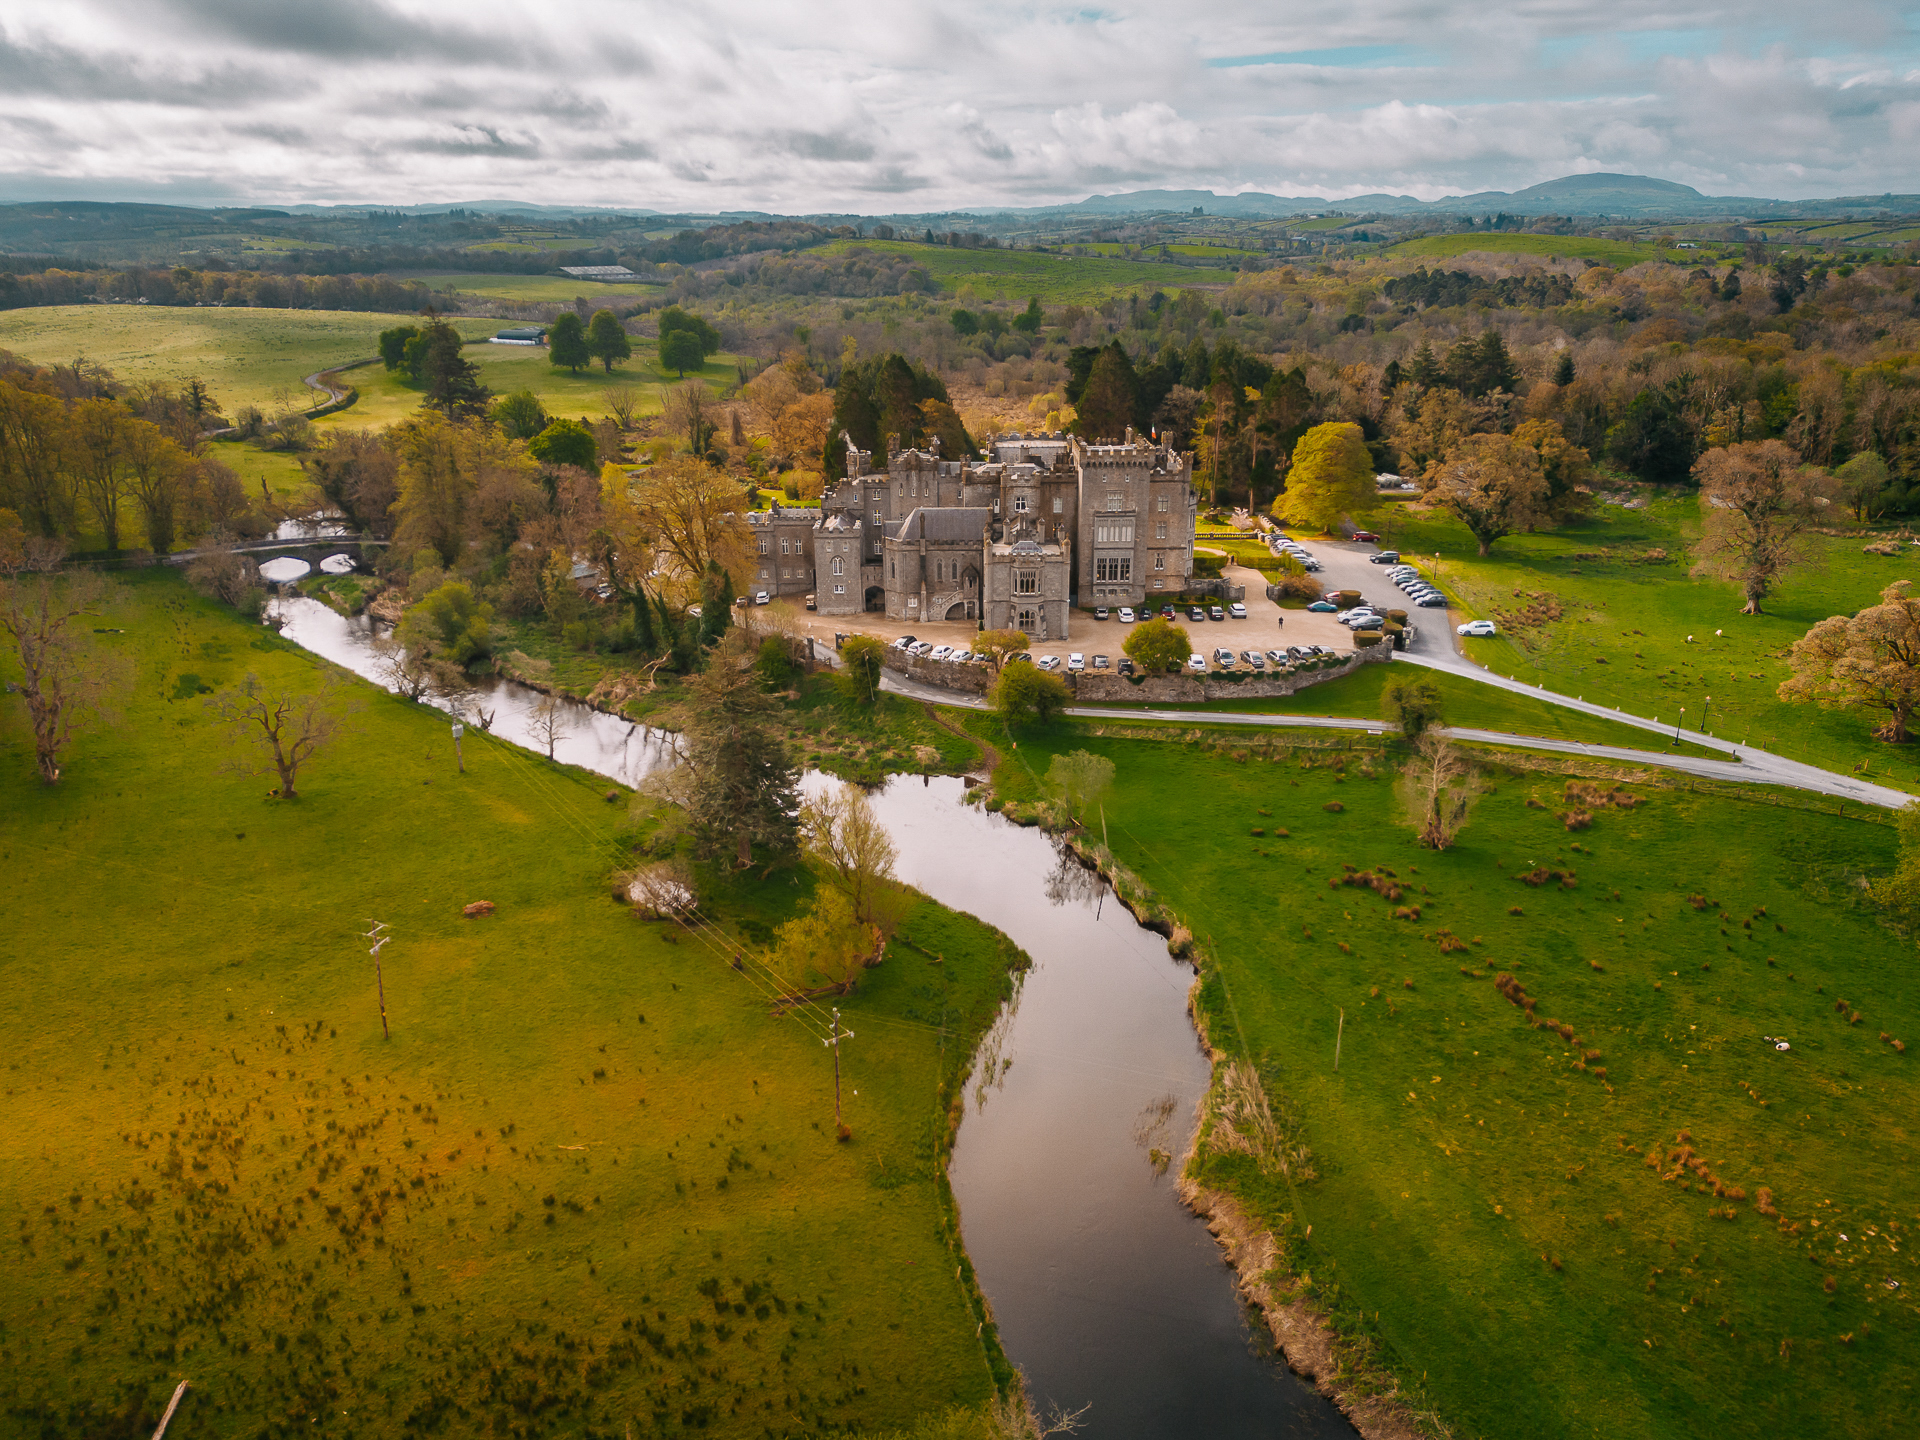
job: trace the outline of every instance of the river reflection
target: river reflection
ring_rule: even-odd
[[[1098,1440],[1353,1436],[1353,1429],[1333,1406],[1286,1371],[1247,1320],[1215,1241],[1178,1199],[1173,1180],[1210,1073],[1185,1007],[1193,969],[1168,957],[1163,938],[1138,926],[1101,880],[1040,834],[966,803],[962,780],[900,775],[872,798],[899,851],[898,875],[935,898],[1002,929],[1035,961],[979,1051],[950,1170],[967,1245],[1011,1359],[1024,1370],[1040,1410],[1086,1411],[1080,1433]],[[670,736],[570,703],[556,757],[634,786],[670,755]],[[288,639],[383,684],[367,621],[342,617],[317,600],[274,601],[272,614]],[[458,705],[490,714],[493,734],[539,751],[530,723],[539,693],[498,681]],[[816,773],[805,778],[809,791],[834,782]]]
[[[1210,1072],[1184,1005],[1193,969],[1168,957],[1163,938],[1139,927],[1102,882],[1042,836],[964,802],[960,780],[896,777],[873,801],[899,849],[902,879],[1006,932],[1035,962],[1010,1013],[982,1047],[950,1170],[967,1244],[1011,1358],[1025,1370],[1037,1405],[1069,1411],[1091,1403],[1082,1434],[1108,1440],[1172,1437],[1352,1436],[1353,1429],[1335,1407],[1293,1377],[1249,1326],[1218,1248],[1203,1224],[1179,1203],[1173,1179]]]

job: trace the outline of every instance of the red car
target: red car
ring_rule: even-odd
[[[1356,531],[1353,536],[1354,541],[1365,543],[1379,543],[1380,537],[1377,533],[1369,531]]]

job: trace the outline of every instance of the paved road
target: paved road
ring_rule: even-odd
[[[1445,733],[1463,741],[1636,764],[1737,783],[1774,784],[1893,809],[1903,808],[1914,796],[1757,750],[1714,740],[1729,752],[1729,760],[1637,750],[1632,748],[1512,734],[1469,727],[1453,727]],[[1065,712],[1076,719],[1142,719],[1161,722],[1221,726],[1355,730],[1377,733],[1384,729],[1380,721],[1350,718],[1238,713],[1206,710],[1135,710],[1124,707],[1071,707]],[[924,684],[889,673],[883,677],[882,688],[910,698],[963,708],[986,709],[982,698]],[[1504,686],[1552,703],[1662,732],[1650,722],[1509,681]],[[1469,666],[1475,679],[1491,683],[1502,679]],[[1688,736],[1697,743],[1712,738]]]

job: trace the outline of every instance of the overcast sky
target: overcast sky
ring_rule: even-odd
[[[1378,190],[1424,198],[1522,186],[1576,171],[1623,171],[1679,180],[1711,194],[1807,197],[1920,190],[1920,3],[1756,0],[1738,7],[1674,0],[1532,0],[1501,7],[1436,0],[1213,0],[1058,7],[916,0],[507,3],[452,0],[0,0],[0,198],[174,199],[186,203],[525,201],[664,209],[889,212],[1039,203],[1155,186],[1342,197]]]

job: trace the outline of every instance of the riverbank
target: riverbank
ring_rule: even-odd
[[[263,799],[268,782],[226,773],[232,751],[203,701],[250,672],[269,684],[311,685],[321,666],[287,641],[201,602],[172,574],[139,574],[105,637],[136,669],[123,723],[82,737],[56,790],[36,786],[16,723],[0,732],[0,903],[12,919],[3,1041],[13,1070],[0,1105],[0,1208],[20,1241],[0,1303],[0,1404],[23,1422],[75,1434],[151,1427],[180,1375],[194,1379],[181,1419],[209,1437],[310,1432],[313,1414],[367,1436],[514,1424],[531,1433],[702,1428],[719,1436],[893,1430],[956,1407],[979,1414],[1008,1377],[969,1281],[941,1163],[949,1112],[981,1034],[999,1014],[1015,952],[987,926],[928,901],[906,920],[903,945],[841,1005],[858,1037],[843,1054],[852,1144],[832,1142],[833,1072],[805,1015],[779,1019],[727,958],[805,903],[809,877],[787,869],[702,879],[715,931],[639,922],[608,897],[611,872],[662,832],[601,776],[545,762],[469,728],[459,770],[443,714],[349,683],[358,713],[303,773],[298,802]],[[391,1040],[361,933],[370,915],[392,926],[382,976]]]
[[[1457,1429],[1483,1434],[1673,1436],[1786,1427],[1817,1435],[1872,1436],[1920,1374],[1920,1335],[1901,1181],[1918,1158],[1900,1119],[1920,1097],[1899,1040],[1920,1025],[1905,943],[1858,901],[1857,879],[1886,872],[1895,840],[1888,826],[1675,784],[1627,786],[1489,760],[1492,787],[1454,850],[1423,852],[1395,821],[1390,750],[1243,744],[1199,730],[1146,742],[1075,725],[1022,735],[995,775],[996,802],[1029,807],[1051,756],[1080,747],[1114,760],[1118,775],[1104,812],[1114,857],[1151,901],[1191,931],[1203,974],[1193,1005],[1213,1048],[1254,1069],[1276,1117],[1312,1158],[1290,1175],[1202,1137],[1187,1177],[1282,1315],[1300,1304],[1326,1321],[1336,1368],[1367,1369]],[[1560,819],[1572,807],[1593,816],[1575,831]]]

